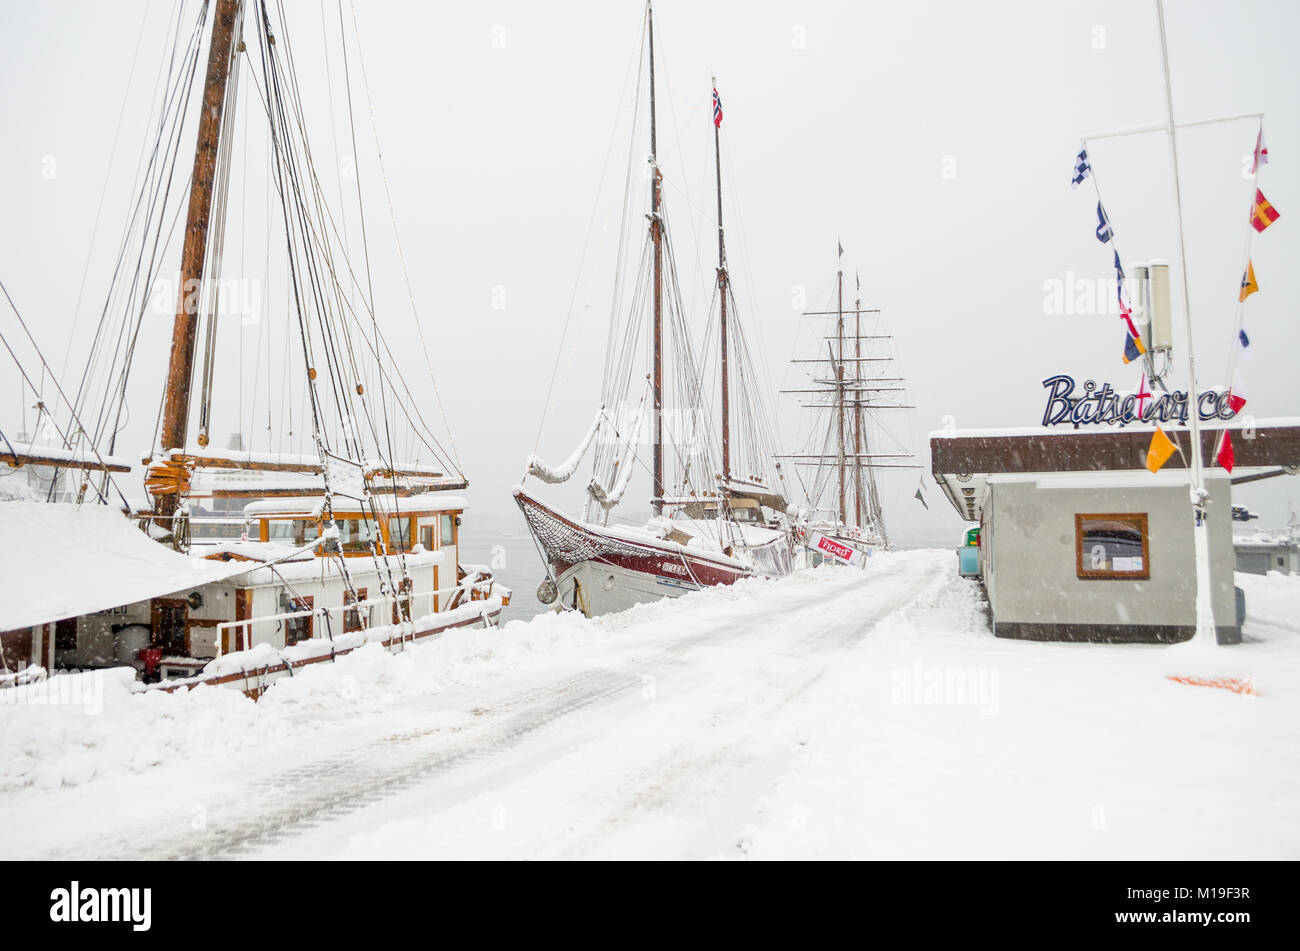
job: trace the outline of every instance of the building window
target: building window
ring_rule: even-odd
[[[441,544],[443,548],[456,545],[455,522],[453,515],[441,515]]]
[[[433,551],[436,549],[435,540],[435,526],[431,524],[421,524],[419,531],[420,543],[426,551]]]
[[[1077,576],[1082,579],[1148,579],[1150,575],[1147,514],[1143,513],[1131,514],[1076,514],[1076,558]]]

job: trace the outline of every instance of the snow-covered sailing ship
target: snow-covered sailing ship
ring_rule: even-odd
[[[487,570],[459,562],[459,533],[468,482],[455,454],[423,419],[428,409],[403,377],[378,316],[369,247],[357,268],[349,258],[346,213],[332,202],[314,167],[284,11],[239,0],[207,0],[197,6],[191,31],[183,29],[187,8],[177,8],[168,83],[156,111],[159,141],[137,180],[142,183],[119,261],[137,261],[135,273],[115,273],[81,386],[71,395],[56,383],[57,399],[38,397],[44,428],[58,433],[59,446],[4,442],[0,463],[39,473],[0,507],[7,549],[0,609],[0,663],[8,680],[29,681],[55,669],[135,666],[143,679],[167,689],[194,683],[230,683],[254,695],[301,664],[327,660],[372,640],[395,646],[457,626],[494,624],[509,596]],[[240,435],[224,451],[210,446],[225,252],[241,71],[252,70],[254,94],[242,107],[266,120],[267,263],[275,255],[285,266],[284,363],[265,353],[268,401],[273,373],[287,403],[300,399],[311,427],[305,446],[246,450]],[[136,339],[148,335],[149,299],[156,295],[170,238],[181,243],[175,314],[154,450],[144,462],[147,503],[131,501],[122,486],[132,463],[112,456],[127,416],[128,377]],[[193,172],[186,193],[173,195],[167,187],[180,163],[183,119],[193,104],[196,120]],[[210,33],[206,72],[199,68],[203,36]],[[341,55],[350,55],[340,10]],[[29,331],[30,345],[45,372],[48,366]],[[425,341],[411,297],[415,331]],[[133,342],[122,361],[121,340]]]
[[[717,330],[710,318],[705,337],[717,334],[719,412],[715,423],[706,376],[712,349],[693,346],[677,282],[657,152],[653,10],[647,2],[644,24],[649,106],[649,218],[631,302],[623,313],[615,303],[600,408],[575,453],[559,467],[530,456],[525,474],[552,485],[570,480],[593,445],[592,472],[581,517],[565,515],[517,486],[514,496],[544,557],[549,574],[538,588],[538,599],[591,616],[748,577],[781,575],[792,569],[793,547],[781,470],[731,285],[723,227],[720,134],[722,113],[715,82],[713,111],[718,213],[718,259],[715,290]],[[645,436],[652,451],[648,469],[653,517],[643,525],[609,525],[610,513],[624,498],[636,467],[648,468],[640,454]],[[649,330],[650,372],[636,369]],[[671,417],[673,432],[665,433],[665,417]],[[674,397],[669,414],[667,378]]]
[[[852,309],[844,307],[844,274],[842,264],[836,268],[835,309],[804,312],[827,331],[817,333],[817,356],[790,361],[806,373],[808,386],[782,391],[799,398],[803,408],[815,410],[821,417],[814,423],[805,453],[784,456],[809,475],[800,475],[809,507],[798,518],[799,566],[815,566],[824,562],[861,565],[876,551],[891,548],[876,471],[884,469],[918,469],[898,430],[883,419],[884,413],[915,408],[906,403],[905,381],[898,373],[890,344],[893,336],[878,332],[879,309],[862,307],[859,284]],[[864,334],[863,317],[869,320]]]

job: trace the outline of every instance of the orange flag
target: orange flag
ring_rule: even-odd
[[[1151,473],[1156,473],[1168,460],[1176,450],[1176,446],[1158,425],[1152,438],[1147,454],[1146,466]]]
[[[1253,261],[1248,261],[1248,269],[1242,278],[1239,296],[1239,301],[1244,302],[1248,296],[1258,291],[1259,288],[1253,270]]]

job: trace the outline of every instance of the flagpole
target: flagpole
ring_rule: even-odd
[[[1238,299],[1235,307],[1233,332],[1230,344],[1226,384],[1227,389],[1231,391],[1237,381],[1236,374],[1240,355],[1242,351],[1239,339],[1244,327],[1244,314],[1245,302],[1239,290]],[[1253,272],[1253,249],[1252,226],[1248,225],[1246,229],[1241,268],[1243,285],[1246,280],[1247,274]],[[1259,155],[1259,144],[1262,140],[1263,130],[1261,117],[1255,154],[1253,160],[1253,176],[1251,180],[1251,188],[1252,192],[1258,188],[1258,178],[1260,170]],[[1225,428],[1216,445],[1216,455],[1227,432]]]
[[[1184,232],[1175,120],[1163,0],[1156,0],[1159,24],[1167,115],[1167,130],[1170,146],[1182,282],[1184,291],[1184,311],[1189,383],[1189,417],[1191,437],[1191,461],[1189,494],[1194,516],[1193,536],[1195,553],[1196,587],[1195,607],[1196,623],[1194,639],[1204,645],[1217,643],[1211,600],[1211,579],[1206,508],[1209,498],[1204,482],[1197,381],[1194,350],[1187,261]]]

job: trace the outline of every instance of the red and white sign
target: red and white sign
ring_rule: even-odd
[[[819,533],[814,533],[809,540],[810,546],[844,563],[854,565],[859,564],[861,560],[861,553],[856,549],[836,541]]]

